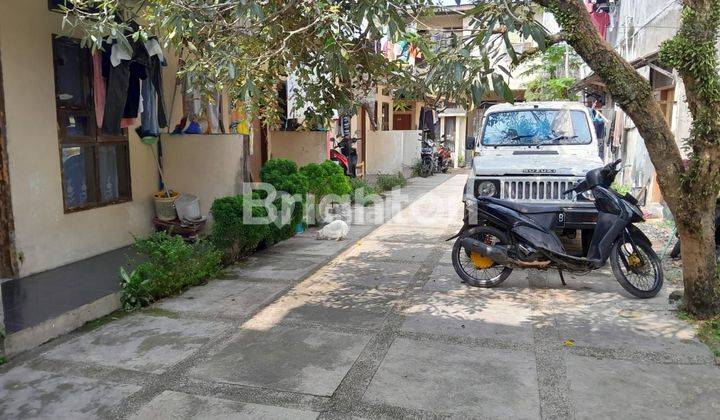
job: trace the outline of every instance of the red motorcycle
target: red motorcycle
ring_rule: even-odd
[[[334,137],[333,142],[333,147],[330,151],[330,160],[335,162],[343,168],[345,174],[350,177],[355,178],[356,176],[356,168],[358,160],[358,156],[356,148],[354,146],[358,139],[354,138],[343,138],[338,142]]]
[[[449,169],[452,162],[452,152],[447,143],[448,143],[447,139],[445,135],[443,135],[441,140],[440,145],[437,150],[437,163],[436,168],[437,172],[447,173]]]

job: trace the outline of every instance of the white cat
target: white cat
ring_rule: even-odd
[[[335,220],[322,228],[318,231],[316,239],[321,240],[341,240],[346,238],[349,232],[349,226],[345,221],[341,220]]]

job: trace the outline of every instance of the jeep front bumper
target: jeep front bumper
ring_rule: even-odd
[[[559,209],[556,222],[555,229],[560,230],[567,229],[571,230],[584,229],[594,229],[597,222],[597,217],[598,213],[593,203],[589,202],[575,202],[571,203],[564,203],[558,204]],[[465,222],[473,225],[478,223],[482,220],[482,216],[478,215],[477,204],[477,199],[465,197],[464,201],[465,205]],[[532,206],[532,203],[524,203],[528,206]],[[552,203],[541,203],[547,205]]]

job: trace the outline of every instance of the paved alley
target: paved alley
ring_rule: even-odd
[[[350,237],[343,241],[316,241],[313,229],[259,253],[234,266],[222,278],[103,325],[81,330],[49,343],[0,367],[0,418],[341,418],[454,417],[477,418],[716,418],[720,410],[720,371],[707,347],[695,338],[692,328],[670,311],[667,287],[658,297],[643,302],[626,295],[607,268],[587,276],[566,275],[568,286],[562,286],[556,272],[517,271],[497,289],[474,289],[461,284],[449,261],[452,242],[443,241],[461,227],[464,174],[414,178],[383,205],[353,209]]]

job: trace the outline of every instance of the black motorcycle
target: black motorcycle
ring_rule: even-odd
[[[479,287],[495,287],[508,278],[514,268],[558,269],[561,279],[564,285],[563,270],[571,272],[587,272],[603,267],[609,257],[613,273],[622,287],[638,298],[649,298],[657,295],[663,285],[663,274],[659,258],[653,250],[650,241],[633,223],[645,221],[635,198],[628,194],[622,196],[610,188],[619,170],[620,160],[588,172],[584,180],[562,194],[577,194],[592,190],[598,212],[598,219],[586,256],[578,257],[568,254],[553,230],[563,211],[561,206],[549,205],[530,205],[489,197],[479,197],[468,205],[475,208],[484,222],[482,226],[465,226],[458,235],[452,251],[453,267],[465,283]]]
[[[435,148],[435,142],[431,139],[430,130],[422,130],[420,140],[421,144],[420,169],[420,176],[427,177],[436,172],[437,162],[437,158]]]

